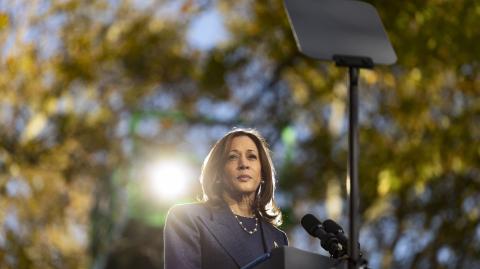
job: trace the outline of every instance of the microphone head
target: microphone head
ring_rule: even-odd
[[[316,236],[315,232],[317,228],[318,227],[322,225],[320,221],[314,216],[311,214],[307,214],[301,218],[301,224],[306,231],[312,236],[316,237]]]
[[[343,246],[339,244],[338,240],[334,234],[334,233],[327,232],[322,224],[316,217],[311,214],[306,214],[301,220],[301,224],[303,227],[311,236],[319,238],[321,242],[321,246],[330,253],[332,257],[337,258],[345,253]]]
[[[342,228],[339,224],[334,221],[330,219],[328,219],[323,222],[324,229],[328,232],[326,233],[331,233],[335,235],[338,239],[338,240],[342,245],[345,248],[347,248],[348,244],[348,238],[346,237]]]
[[[334,221],[330,219],[328,219],[324,221],[323,224],[324,227],[327,232],[335,234],[340,233],[342,233],[343,235],[344,232],[342,228],[339,224]]]

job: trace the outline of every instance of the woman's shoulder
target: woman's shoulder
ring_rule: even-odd
[[[279,227],[272,224],[269,224],[269,225],[274,232],[278,234],[286,235],[286,233],[281,229]]]
[[[178,204],[174,205],[168,210],[168,214],[167,215],[171,217],[174,216],[190,216],[190,217],[194,216],[203,215],[207,213],[208,213],[209,206],[207,203],[203,202],[193,202],[195,203],[190,203]]]
[[[172,206],[169,210],[170,211],[181,212],[185,212],[202,210],[207,209],[208,206],[207,203],[203,202],[193,202],[191,203],[186,203],[176,204]]]
[[[284,243],[286,245],[288,245],[288,238],[286,232],[283,231],[283,230],[276,226],[270,223],[266,223],[266,226],[277,239],[281,239]]]

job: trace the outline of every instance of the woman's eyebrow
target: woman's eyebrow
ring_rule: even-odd
[[[240,151],[236,149],[232,149],[232,150],[229,151],[231,152],[240,153]],[[252,149],[247,149],[247,152],[251,152],[256,153],[256,150]]]

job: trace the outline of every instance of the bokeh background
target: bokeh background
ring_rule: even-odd
[[[321,252],[318,240],[309,237],[299,226],[299,219],[309,211],[321,219],[333,218],[347,228],[346,164],[347,158],[346,70],[329,63],[310,60],[298,53],[281,0],[239,0],[235,1],[195,0],[156,1],[152,0],[0,0],[0,268],[163,268],[162,229],[167,209],[174,204],[194,201],[202,194],[198,180],[201,164],[213,142],[233,127],[254,127],[265,135],[273,150],[279,185],[276,198],[284,213],[283,229],[287,232],[292,246],[314,252]],[[480,268],[480,1],[423,0],[419,1],[368,1],[376,6],[398,56],[396,65],[361,72],[360,101],[360,149],[361,223],[360,242],[372,268]]]

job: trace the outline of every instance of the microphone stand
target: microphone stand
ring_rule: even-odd
[[[358,177],[358,158],[359,154],[358,137],[358,81],[360,68],[373,68],[374,64],[390,65],[396,62],[397,58],[386,33],[379,15],[375,8],[371,5],[362,1],[330,0],[315,1],[309,0],[284,0],[287,12],[297,45],[300,51],[307,56],[316,59],[329,61],[333,60],[339,67],[349,67],[349,146],[348,168],[349,206],[349,242],[348,247],[349,269],[358,268],[359,264],[358,235],[358,218],[359,200]]]
[[[349,75],[349,90],[348,94],[349,98],[349,137],[348,141],[349,146],[348,167],[348,185],[350,194],[349,199],[349,235],[348,252],[349,260],[348,267],[349,269],[358,268],[359,263],[358,236],[358,221],[359,199],[358,170],[358,158],[359,154],[358,137],[358,84],[360,68],[367,68],[371,69],[374,65],[372,59],[368,57],[362,57],[339,55],[334,55],[333,59],[338,67],[348,67]]]

